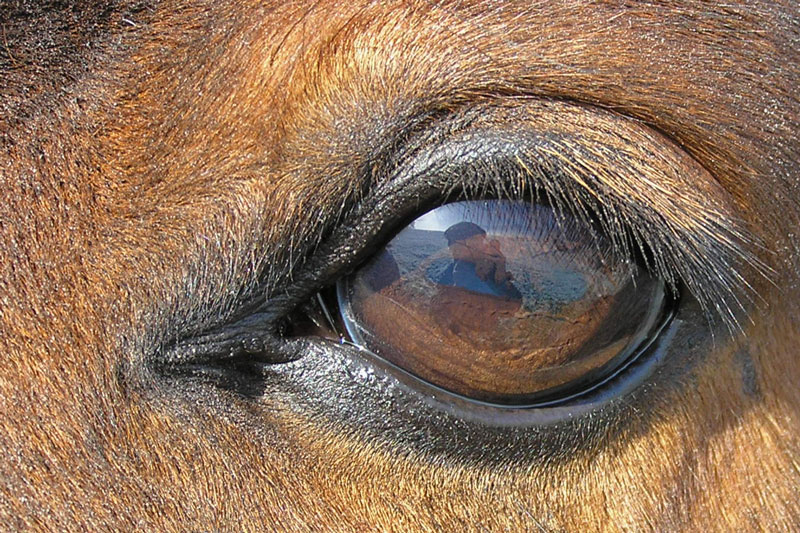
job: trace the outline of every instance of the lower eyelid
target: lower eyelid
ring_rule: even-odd
[[[529,409],[509,409],[462,398],[437,388],[422,384],[413,376],[355,346],[321,339],[311,339],[307,347],[307,356],[288,365],[268,366],[263,368],[266,389],[289,387],[300,395],[291,400],[293,405],[315,419],[335,416],[330,422],[362,433],[374,431],[373,438],[398,444],[411,437],[410,446],[425,443],[426,449],[443,439],[443,453],[466,456],[474,452],[483,460],[487,459],[480,442],[485,438],[502,447],[508,446],[508,440],[529,439],[538,447],[542,447],[554,429],[560,435],[558,449],[568,448],[566,440],[579,437],[573,444],[578,447],[590,440],[587,426],[573,432],[567,426],[572,423],[582,424],[581,419],[586,416],[597,417],[616,401],[642,390],[642,384],[653,377],[667,362],[667,356],[677,337],[688,326],[695,323],[676,319],[672,310],[654,337],[654,341],[643,348],[645,356],[638,358],[601,386],[565,404]],[[413,435],[422,428],[429,428],[432,420],[442,427],[442,435],[433,435],[426,429],[424,440],[413,440]],[[462,434],[470,441],[456,449],[452,449],[452,440],[460,440]],[[609,431],[608,419],[602,431]],[[523,433],[506,434],[506,430]],[[487,429],[501,433],[486,433]]]

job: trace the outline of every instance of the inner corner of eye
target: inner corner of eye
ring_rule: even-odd
[[[422,214],[402,230],[355,273],[338,282],[337,293],[342,322],[354,343],[429,385],[473,400],[508,406],[534,406],[560,402],[584,393],[611,377],[632,360],[656,330],[664,314],[666,296],[664,282],[614,253],[612,241],[574,218],[545,205],[513,200],[481,200],[449,203]]]

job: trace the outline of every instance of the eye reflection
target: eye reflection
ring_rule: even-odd
[[[352,339],[363,348],[428,383],[474,400],[517,406],[534,405],[564,400],[599,384],[631,360],[634,353],[650,337],[663,313],[665,297],[663,283],[632,262],[619,260],[610,241],[568,215],[557,215],[551,207],[519,201],[491,200],[446,204],[419,217],[401,232],[365,266],[338,285],[338,293],[344,322]]]

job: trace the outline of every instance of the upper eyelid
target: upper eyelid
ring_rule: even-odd
[[[707,309],[715,309],[731,327],[736,325],[736,312],[753,298],[750,275],[768,276],[770,270],[754,252],[759,242],[738,216],[733,198],[704,167],[665,136],[639,122],[611,112],[574,103],[529,98],[475,106],[445,119],[446,125],[433,126],[448,131],[447,138],[432,142],[427,135],[405,147],[406,159],[370,187],[374,196],[390,197],[411,183],[449,174],[449,183],[440,187],[476,196],[490,190],[495,196],[524,195],[524,189],[543,191],[551,201],[580,215],[600,205],[611,239],[618,238],[622,247],[651,248],[654,271],[671,283],[684,282]],[[627,239],[614,230],[633,230],[633,243]]]
[[[573,103],[531,99],[515,100],[507,105],[494,102],[469,107],[434,118],[411,134],[361,175],[338,177],[359,182],[348,189],[355,191],[350,198],[340,198],[341,211],[314,212],[321,227],[328,227],[317,242],[307,242],[293,252],[305,258],[276,281],[275,272],[263,272],[250,297],[246,295],[235,313],[200,326],[198,332],[172,340],[179,356],[182,343],[198,335],[211,338],[258,312],[266,341],[279,355],[288,348],[276,337],[279,321],[318,292],[358,266],[409,220],[451,197],[478,198],[482,196],[516,199],[543,197],[557,210],[568,210],[579,217],[596,216],[602,230],[628,259],[637,251],[650,252],[650,271],[676,290],[679,284],[687,287],[707,311],[716,310],[728,327],[737,327],[737,312],[745,307],[751,273],[767,271],[751,250],[752,238],[738,218],[729,195],[703,167],[665,138],[636,121],[605,111]]]

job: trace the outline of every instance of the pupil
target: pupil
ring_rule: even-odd
[[[574,394],[621,366],[653,327],[663,308],[663,284],[630,262],[617,259],[608,240],[566,215],[558,216],[550,207],[518,201],[490,200],[446,204],[419,217],[395,237],[373,260],[338,286],[343,319],[354,342],[378,356],[429,383],[470,398],[499,404],[526,405]]]

